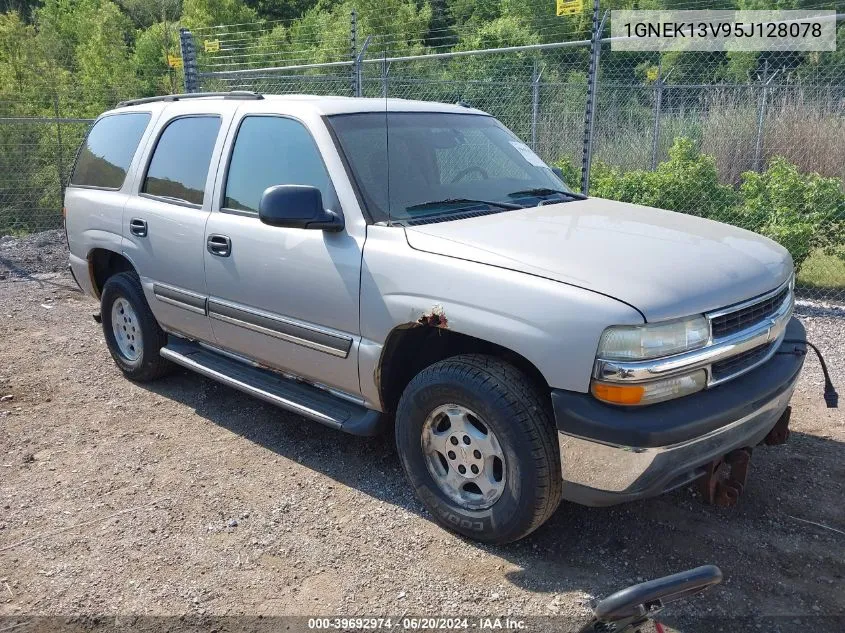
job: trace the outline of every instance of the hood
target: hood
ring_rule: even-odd
[[[532,274],[612,296],[640,310],[649,322],[686,316],[724,307],[772,290],[789,278],[793,270],[791,257],[782,246],[758,234],[725,224],[675,212],[595,198],[405,228],[408,242],[414,249]]]

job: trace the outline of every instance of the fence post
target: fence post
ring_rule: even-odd
[[[363,60],[371,40],[371,36],[367,36],[361,48],[353,62],[353,95],[356,97],[362,97],[363,87]]]
[[[756,137],[754,161],[752,169],[757,172],[761,171],[763,140],[763,131],[768,98],[768,88],[769,82],[775,77],[769,78],[768,74],[769,68],[768,58],[764,63],[761,96],[758,108],[758,116]]]
[[[536,57],[533,64],[532,81],[532,107],[531,130],[531,144],[532,150],[537,151],[537,130],[539,110],[540,92],[540,81],[542,70],[538,59]]]
[[[58,95],[54,93],[54,114],[56,121],[57,143],[57,166],[59,186],[60,201],[63,205],[64,182],[63,147],[61,127],[60,118],[61,120]]]
[[[588,191],[592,157],[595,104],[598,85],[598,76],[601,42],[604,27],[608,14],[606,9],[600,23],[598,18],[599,8],[599,0],[594,0],[593,15],[593,29],[591,41],[591,53],[588,78],[588,87],[585,111],[584,142],[583,144],[582,165],[581,191],[585,196]]]
[[[183,62],[184,88],[186,93],[193,93],[199,91],[199,82],[196,50],[192,34],[188,28],[180,27],[180,42],[181,54]]]
[[[659,148],[660,123],[660,119],[662,104],[663,82],[662,71],[662,59],[658,64],[658,73],[655,86],[654,107],[654,118],[652,142],[651,163],[651,170],[654,171],[657,165],[657,156]]]
[[[357,49],[357,13],[354,7],[350,13],[350,58],[353,62],[351,69],[351,75],[350,79],[351,83],[351,92],[353,96],[358,96],[359,88],[358,83],[360,76],[358,72],[357,63],[358,54]]]

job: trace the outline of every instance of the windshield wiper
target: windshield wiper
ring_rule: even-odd
[[[579,193],[549,188],[544,188],[536,188],[517,191],[508,194],[509,197],[531,196],[538,197],[554,195],[555,194],[568,197],[574,200],[584,200],[588,197]]]
[[[448,198],[443,200],[432,201],[416,204],[406,208],[407,211],[422,209],[450,204],[462,204],[471,205],[482,204],[494,207],[511,210],[515,210],[524,209],[523,205],[507,202],[490,201],[477,199],[459,198]],[[459,207],[455,212],[466,207]]]

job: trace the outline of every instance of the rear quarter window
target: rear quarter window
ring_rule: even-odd
[[[70,185],[113,189],[119,189],[123,184],[128,170],[146,128],[151,118],[149,113],[134,112],[130,113],[108,115],[98,120],[89,132],[81,149],[70,181]]]
[[[193,205],[202,205],[204,198],[204,191],[214,149],[221,125],[220,116],[200,115],[178,117],[168,123],[161,134],[151,158],[141,193],[187,203]]]

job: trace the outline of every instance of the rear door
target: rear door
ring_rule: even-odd
[[[359,339],[359,288],[365,228],[362,218],[347,214],[345,230],[338,232],[268,226],[258,220],[258,203],[265,188],[285,183],[319,187],[325,208],[344,214],[323,156],[325,152],[336,152],[323,123],[317,117],[310,127],[301,120],[272,113],[248,113],[233,125],[233,133],[223,153],[213,210],[207,223],[205,261],[209,314],[218,345],[271,366],[354,395],[360,392],[357,363]]]
[[[118,253],[122,252],[122,215],[131,187],[131,177],[127,179],[127,174],[134,173],[141,158],[139,149],[146,145],[143,141],[156,117],[148,110],[130,110],[105,114],[94,123],[79,151],[70,182],[65,192],[66,230],[70,253],[70,262],[75,276],[86,293],[97,296],[89,270],[89,255],[93,249],[104,249]]]
[[[203,101],[199,112],[197,102],[178,103],[168,107],[160,119],[144,165],[136,181],[135,192],[124,209],[123,222],[125,254],[134,264],[139,272],[146,297],[159,323],[167,330],[201,340],[212,341],[213,336],[205,308],[207,295],[204,271],[205,227],[210,211],[210,196],[205,193],[213,187],[214,175],[210,167],[223,142],[233,109],[227,102]]]

